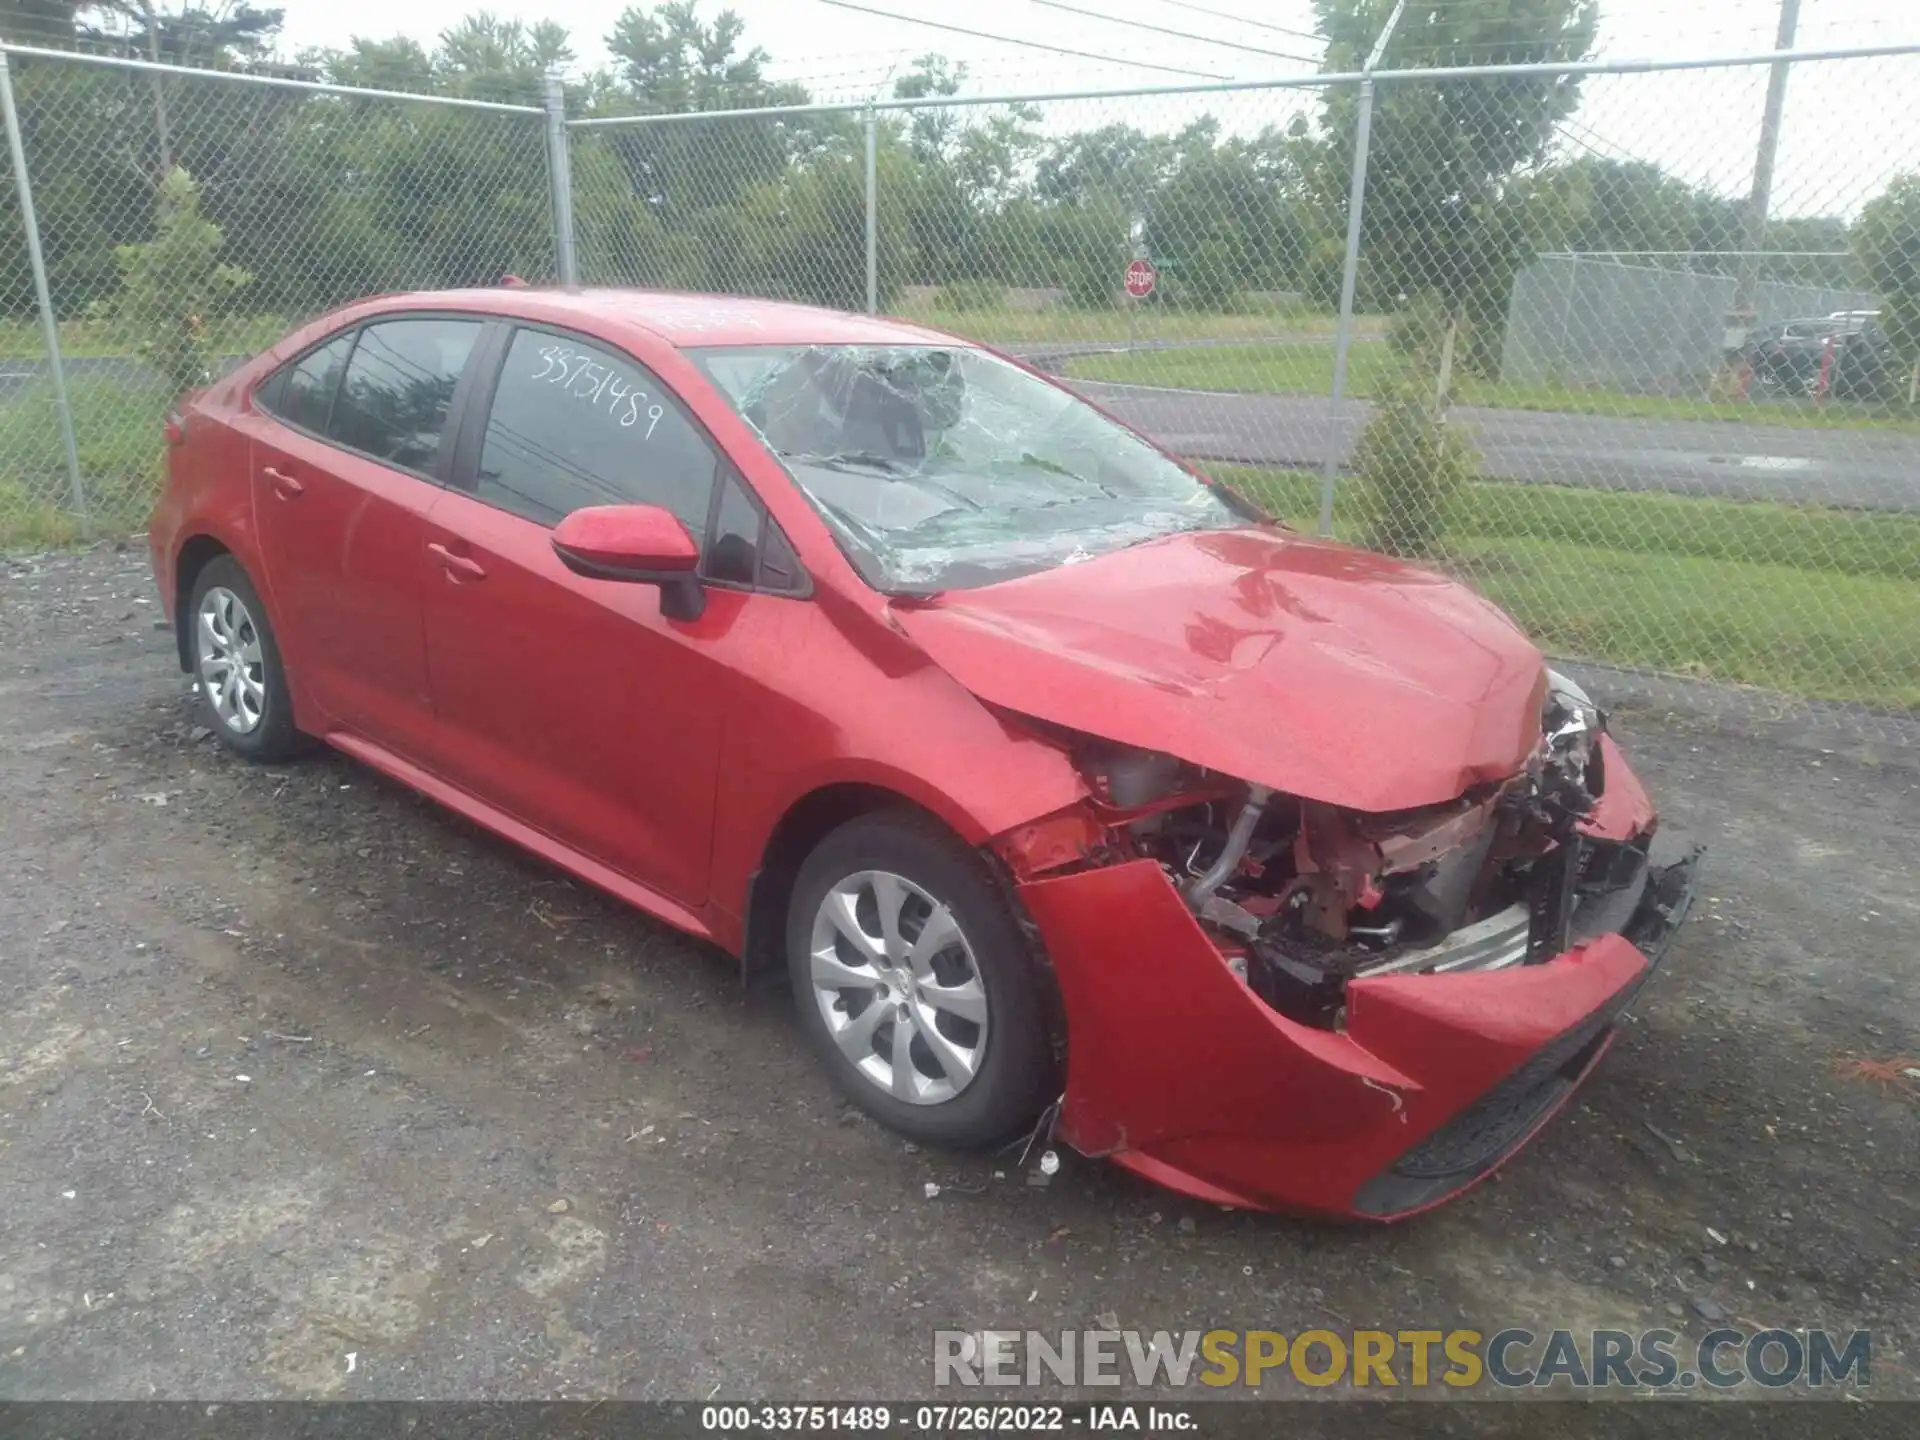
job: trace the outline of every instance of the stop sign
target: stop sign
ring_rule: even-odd
[[[1151,294],[1157,282],[1157,272],[1151,263],[1143,259],[1135,259],[1128,265],[1125,275],[1125,288],[1127,293],[1134,298],[1144,298]]]

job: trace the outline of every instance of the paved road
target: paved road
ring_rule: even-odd
[[[1452,413],[1471,433],[1487,474],[1504,479],[1624,490],[1809,502],[1881,511],[1920,511],[1920,437],[1883,431],[1831,430],[1711,422],[1629,419],[1459,406]],[[1313,396],[1219,394],[1076,382],[1076,388],[1177,452],[1197,458],[1263,464],[1320,466],[1331,448],[1345,460],[1369,411],[1364,402],[1349,402],[1337,417],[1328,398]]]
[[[1636,491],[1810,502],[1881,511],[1920,511],[1920,436],[1884,431],[1625,418],[1459,406],[1452,413],[1472,434],[1487,474],[1501,479]],[[1247,394],[1075,381],[1075,388],[1177,452],[1194,458],[1257,464],[1319,467],[1332,450],[1344,463],[1371,407],[1352,401],[1337,415],[1328,396]],[[1019,347],[1038,364],[1119,346]]]

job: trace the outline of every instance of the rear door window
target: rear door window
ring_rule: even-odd
[[[414,317],[372,323],[361,329],[327,428],[329,439],[399,468],[428,473],[434,468],[453,396],[484,325],[480,320],[439,317]]]
[[[318,434],[325,433],[333,401],[356,336],[351,331],[336,337],[276,373],[256,391],[255,401],[270,413],[299,428]]]
[[[476,484],[476,498],[543,525],[553,525],[573,510],[590,506],[633,503],[663,506],[681,519],[696,538],[705,534],[719,456],[708,439],[654,374],[630,358],[591,341],[523,327],[512,338],[496,388],[481,447]]]

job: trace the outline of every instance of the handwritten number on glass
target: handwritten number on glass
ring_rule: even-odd
[[[559,344],[548,344],[537,352],[542,365],[532,378],[562,387],[565,394],[597,409],[602,408],[623,428],[635,428],[644,415],[647,424],[643,438],[650,439],[665,412],[663,405],[648,402],[648,393],[623,380],[611,366]]]

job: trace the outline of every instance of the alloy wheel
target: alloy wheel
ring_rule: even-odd
[[[263,721],[266,701],[265,659],[259,630],[242,597],[226,587],[214,586],[205,592],[198,609],[196,625],[199,682],[220,722],[235,734],[246,735],[256,730]]]
[[[989,1012],[982,972],[952,909],[909,879],[885,870],[864,870],[847,875],[824,895],[811,926],[810,973],[814,997],[835,1046],[867,1081],[897,1100],[918,1105],[936,1105],[956,1098],[978,1075],[989,1038]]]

